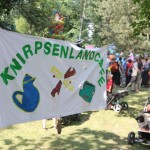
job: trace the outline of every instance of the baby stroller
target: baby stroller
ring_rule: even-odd
[[[128,144],[132,145],[136,142],[143,143],[150,145],[150,97],[148,97],[146,102],[145,104],[144,111],[136,117],[136,121],[137,121],[139,126],[138,137],[135,137],[135,133],[134,132],[130,132],[128,135]]]
[[[80,114],[74,114],[72,115],[66,116],[61,118],[61,123],[65,126],[70,124],[74,121],[75,121],[79,122],[80,120]]]
[[[125,96],[129,95],[127,91],[120,91],[114,94],[107,93],[107,102],[106,109],[110,110],[114,110],[116,112],[121,112],[123,110],[127,110],[128,108],[128,103],[120,101],[120,99],[125,97]]]

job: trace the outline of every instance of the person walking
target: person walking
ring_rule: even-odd
[[[137,87],[139,91],[141,90],[142,76],[143,63],[140,56],[139,56],[138,60],[137,64],[138,62],[137,66],[138,64],[138,70],[139,70],[137,74]]]
[[[126,92],[128,88],[135,83],[136,91],[137,92],[139,92],[137,86],[137,75],[139,70],[138,67],[138,62],[137,64],[138,59],[136,58],[134,63],[133,64],[132,69],[131,80],[128,84],[125,89]]]

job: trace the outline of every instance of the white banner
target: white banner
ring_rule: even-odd
[[[106,71],[105,73],[107,52],[106,48],[93,49],[91,50],[82,49],[67,41],[57,40],[31,36],[8,31],[0,29],[0,127],[2,127],[13,124],[43,119],[70,115],[87,111],[104,109],[106,105]]]

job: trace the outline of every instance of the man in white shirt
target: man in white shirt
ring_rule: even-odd
[[[139,92],[137,88],[137,75],[139,70],[138,67],[137,58],[136,58],[134,63],[132,67],[132,72],[131,76],[132,76],[130,83],[126,86],[125,90],[126,90],[134,83],[135,83],[136,91]]]

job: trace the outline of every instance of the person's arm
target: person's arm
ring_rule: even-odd
[[[112,88],[111,84],[107,89],[108,92],[111,92]]]
[[[141,70],[142,71],[144,66],[143,63],[144,62],[140,62],[142,63]]]

